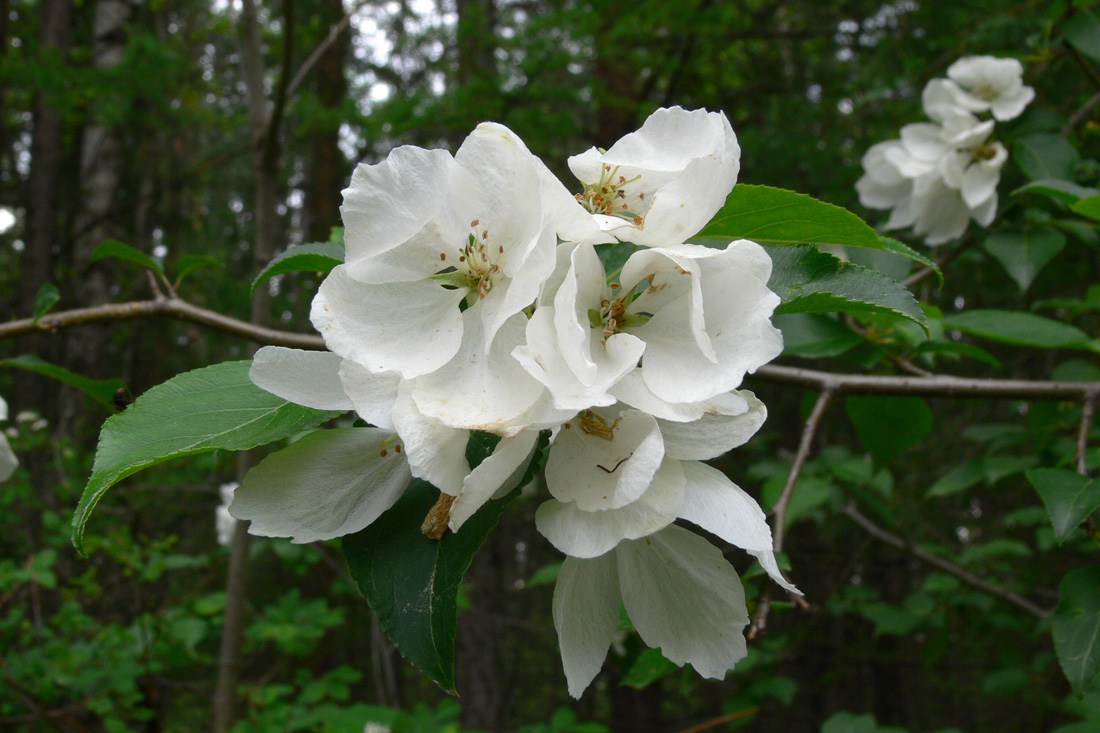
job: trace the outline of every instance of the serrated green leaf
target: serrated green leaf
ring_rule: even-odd
[[[1053,179],[1071,179],[1080,156],[1075,148],[1061,135],[1046,133],[1036,133],[1017,140],[1014,149],[1014,159],[1027,176],[1033,181]]]
[[[1100,62],[1100,20],[1091,12],[1085,11],[1078,13],[1065,22],[1062,28],[1063,38],[1074,48],[1081,53],[1090,57],[1095,61]]]
[[[941,287],[944,283],[944,278],[943,273],[939,266],[932,260],[926,257],[899,240],[887,237],[880,237],[884,248],[892,253],[901,255],[932,269],[937,276],[938,282]]]
[[[454,693],[454,645],[457,621],[457,597],[462,577],[477,551],[504,511],[519,493],[517,489],[506,497],[488,502],[455,533],[447,531],[440,540],[431,540],[421,533],[420,526],[441,493],[427,482],[415,478],[404,496],[375,522],[362,531],[344,538],[342,546],[351,576],[378,616],[382,628],[406,658],[450,693]],[[540,436],[535,455],[517,486],[521,487],[529,482],[545,457],[548,433],[544,431]]]
[[[102,428],[91,475],[73,517],[73,543],[82,554],[84,528],[97,502],[112,485],[142,469],[179,457],[217,449],[244,450],[298,433],[340,414],[336,412],[315,410],[290,403],[255,386],[249,378],[250,360],[218,364],[181,374],[141,395],[124,411],[108,419]]]
[[[1066,238],[1063,233],[1055,229],[1045,227],[1025,230],[1001,231],[990,235],[983,244],[984,249],[999,262],[1018,285],[1022,293],[1026,291],[1040,271],[1065,247]]]
[[[645,649],[640,653],[623,678],[622,684],[637,689],[644,689],[654,682],[678,670],[678,666],[664,657],[658,649]]]
[[[1072,571],[1062,579],[1059,589],[1061,597],[1051,624],[1056,653],[1065,675],[1077,692],[1082,692],[1094,685],[1100,666],[1100,566],[1092,566]]]
[[[32,314],[33,321],[36,321],[49,312],[60,301],[60,294],[58,288],[48,283],[41,286],[38,290],[35,297]]]
[[[1096,220],[1100,220],[1100,195],[1097,195],[1082,199],[1071,206],[1071,211]]]
[[[0,361],[0,367],[13,367],[37,373],[69,385],[84,392],[101,404],[108,406],[112,404],[115,392],[120,388],[125,388],[125,382],[120,379],[98,380],[89,379],[62,367],[51,364],[34,355],[26,354]]]
[[[336,266],[343,263],[345,258],[345,248],[341,242],[330,241],[292,246],[276,257],[257,275],[252,284],[250,292],[254,293],[259,285],[277,275],[301,271],[327,273]]]
[[[1028,313],[989,309],[977,309],[946,316],[942,321],[945,327],[953,328],[967,334],[1010,345],[1043,348],[1071,348],[1098,351],[1097,347],[1084,332],[1070,325]]]
[[[852,396],[846,397],[845,404],[846,411],[861,441],[877,465],[886,465],[903,452],[914,446],[930,433],[933,423],[933,414],[923,398],[900,396]]]
[[[89,260],[93,262],[107,258],[113,258],[138,264],[164,277],[164,272],[161,264],[147,254],[132,246],[116,240],[109,239],[100,243],[93,251]]]
[[[1087,477],[1066,469],[1035,468],[1026,472],[1026,477],[1042,498],[1055,533],[1056,538],[1060,544],[1088,516],[1100,507],[1100,483]]]
[[[858,216],[842,208],[790,191],[766,186],[741,184],[734,187],[722,208],[693,240],[720,240],[724,243],[737,239],[748,239],[758,243],[783,246],[813,244],[839,245],[883,249],[883,244],[878,234]]]
[[[1026,193],[1033,193],[1043,195],[1050,199],[1060,201],[1067,204],[1073,204],[1083,198],[1100,195],[1100,191],[1090,187],[1085,187],[1066,180],[1054,179],[1040,179],[1019,187],[1010,193],[1014,196]]]
[[[901,284],[876,271],[844,262],[811,246],[765,247],[773,261],[773,270],[767,286],[780,296],[782,301],[775,314],[819,312],[868,312],[891,313],[907,318],[926,328],[927,319],[912,294]]]

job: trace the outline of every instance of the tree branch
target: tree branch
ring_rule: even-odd
[[[1086,457],[1089,435],[1097,402],[1097,394],[1094,393],[1085,397],[1082,403],[1082,412],[1077,441],[1075,455],[1076,471],[1084,477],[1088,474]]]
[[[906,540],[881,529],[858,511],[853,504],[848,504],[841,510],[863,528],[867,533],[885,543],[907,552],[923,562],[951,574],[968,584],[1002,599],[1040,618],[1045,618],[1051,615],[1052,611],[1038,606],[1020,595],[984,580],[971,572],[949,561],[912,544]]]

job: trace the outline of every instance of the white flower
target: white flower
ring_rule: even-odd
[[[948,80],[935,80],[936,86],[931,93],[926,89],[924,101],[926,112],[936,120],[942,106],[954,106],[967,112],[978,113],[989,111],[996,120],[1005,121],[1019,116],[1035,96],[1034,89],[1022,83],[1023,66],[1017,59],[983,56],[972,56],[959,59],[947,69]]]
[[[656,396],[667,402],[695,402],[737,388],[745,374],[776,357],[782,349],[782,336],[769,320],[780,299],[766,287],[772,262],[760,246],[742,239],[721,250],[693,245],[642,249],[630,257],[612,288],[591,246],[581,244],[573,249],[569,269],[553,298],[553,307],[542,305],[527,326],[527,343],[512,353],[528,371],[551,391],[557,408],[574,410],[612,404],[614,385],[630,373],[641,356],[640,376]]]
[[[483,123],[467,138],[453,158],[445,151],[400,146],[381,164],[357,167],[342,207],[347,249],[346,263],[330,272],[313,303],[311,319],[331,350],[375,372],[394,371],[406,379],[433,372],[456,356],[465,330],[461,302],[479,319],[484,351],[489,349],[501,325],[535,300],[542,282],[552,273],[558,235],[604,241],[592,219],[513,133],[499,124]]]
[[[704,110],[686,111],[679,107],[658,109],[645,121],[640,129],[623,137],[604,153],[594,148],[568,159],[569,167],[585,187],[579,197],[603,229],[621,240],[647,246],[659,246],[682,243],[703,228],[722,206],[735,183],[739,170],[740,150],[736,137],[725,115]]]
[[[619,605],[624,605],[633,625],[647,646],[660,649],[664,656],[680,666],[688,662],[705,678],[720,678],[748,653],[742,630],[749,621],[740,579],[719,551],[703,539],[682,528],[671,526],[642,540],[624,542],[600,557],[589,559],[567,557],[560,570],[553,598],[553,614],[570,694],[578,698],[599,671],[619,625]]]
[[[10,478],[18,464],[18,460],[11,448],[6,437],[0,434],[0,481],[4,481]],[[0,421],[6,420],[8,416],[8,407],[6,402],[0,397]]]

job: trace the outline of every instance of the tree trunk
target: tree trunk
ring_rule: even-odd
[[[311,136],[309,170],[306,186],[307,242],[328,241],[332,227],[340,225],[341,191],[347,183],[346,164],[339,148],[340,125],[329,121],[340,117],[335,112],[340,109],[347,95],[347,82],[344,69],[350,43],[350,33],[342,31],[316,65],[316,93],[324,114],[324,122]],[[344,13],[341,0],[319,0],[320,29],[326,29],[339,23]]]

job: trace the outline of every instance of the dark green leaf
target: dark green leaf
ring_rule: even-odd
[[[644,649],[630,667],[623,679],[621,684],[637,689],[644,689],[654,682],[678,670],[678,666],[664,657],[658,649]]]
[[[939,354],[963,356],[980,361],[996,368],[1000,368],[1001,364],[999,360],[987,351],[971,344],[958,342],[936,341],[927,341],[918,345],[914,350],[914,355],[923,354]]]
[[[1071,210],[1077,213],[1095,220],[1100,220],[1100,195],[1081,199],[1071,206]]]
[[[1062,581],[1059,588],[1061,597],[1052,621],[1052,627],[1055,649],[1064,673],[1076,691],[1082,692],[1092,686],[1100,669],[1100,565],[1073,570]]]
[[[723,244],[736,239],[748,239],[762,244],[779,245],[819,244],[840,245],[880,249],[884,247],[878,234],[859,217],[844,209],[795,192],[765,186],[740,184],[734,187],[725,204],[708,225],[693,240],[721,240]]]
[[[41,286],[36,294],[33,308],[32,317],[36,321],[49,312],[60,301],[60,293],[56,286],[47,283]]]
[[[1024,193],[1036,193],[1067,204],[1075,204],[1079,199],[1091,196],[1100,195],[1100,191],[1094,188],[1081,186],[1066,180],[1054,179],[1043,179],[1034,181],[1014,190],[1011,195],[1015,196]]]
[[[936,480],[928,490],[925,496],[934,497],[949,496],[966,490],[982,481],[985,476],[981,459],[976,459],[962,464],[956,467]]]
[[[1066,237],[1062,232],[1049,228],[995,232],[984,241],[984,249],[1003,266],[1020,287],[1021,292],[1026,291],[1036,276],[1066,245]]]
[[[863,342],[863,338],[834,318],[820,314],[790,314],[773,317],[773,323],[783,332],[784,355],[805,358],[814,358],[838,356]]]
[[[1054,529],[1056,539],[1061,543],[1085,518],[1100,507],[1100,483],[1070,470],[1062,469],[1036,468],[1025,472],[1029,481],[1041,496]]]
[[[1052,179],[1072,179],[1079,155],[1075,148],[1061,135],[1046,133],[1036,133],[1019,139],[1015,144],[1014,157],[1017,163],[1028,177],[1034,181]]]
[[[202,255],[186,254],[179,257],[176,263],[176,284],[178,285],[186,277],[191,273],[199,269],[208,268],[223,267],[222,261],[214,257],[206,255]]]
[[[607,276],[610,277],[619,272],[629,257],[633,254],[637,247],[631,243],[627,242],[617,242],[615,243],[603,244],[596,247],[596,252],[604,266]]]
[[[930,433],[933,423],[932,412],[924,400],[918,397],[890,396],[850,396],[845,399],[846,410],[864,446],[878,465],[886,465],[903,452],[914,446]]]
[[[327,273],[336,266],[344,262],[345,250],[342,243],[329,241],[292,246],[271,261],[256,277],[251,286],[251,293],[264,282],[277,275],[301,271]]]
[[[89,260],[93,262],[107,258],[113,258],[138,264],[162,276],[164,272],[161,264],[147,254],[132,246],[116,240],[109,239],[100,243],[93,251]]]
[[[1090,12],[1080,12],[1069,19],[1062,27],[1063,37],[1074,49],[1100,63],[1100,22],[1095,15]]]
[[[12,367],[34,372],[64,383],[83,391],[98,402],[108,406],[112,404],[115,392],[120,388],[125,388],[125,383],[120,379],[98,380],[89,379],[62,367],[51,364],[34,355],[26,354],[0,361],[0,366]]]
[[[978,309],[947,316],[943,320],[943,326],[956,329],[970,335],[1012,345],[1045,348],[1073,348],[1097,351],[1097,347],[1083,331],[1067,324],[1028,313],[988,309]]]
[[[926,257],[899,240],[887,237],[880,237],[885,250],[901,255],[932,269],[937,276],[939,285],[942,286],[944,282],[944,277],[941,269],[934,261]]]
[[[486,504],[455,533],[446,532],[440,540],[431,540],[421,533],[420,526],[441,493],[423,480],[414,479],[404,496],[375,522],[360,532],[344,538],[342,546],[351,576],[376,613],[383,629],[406,658],[450,693],[454,693],[454,646],[457,618],[457,596],[461,580],[473,557],[518,491]],[[521,487],[530,481],[543,457],[549,434],[544,432],[540,437],[535,456],[517,485]]]
[[[926,317],[913,296],[904,286],[880,273],[860,266],[844,262],[811,246],[766,248],[773,261],[773,270],[768,285],[782,300],[775,314],[817,312],[875,312],[897,314],[925,327]]]
[[[108,419],[102,429],[91,476],[85,488],[73,520],[73,542],[79,552],[83,552],[84,527],[97,502],[113,484],[142,469],[178,457],[217,449],[244,450],[295,434],[340,414],[336,412],[315,410],[290,403],[255,386],[249,378],[250,360],[223,363],[181,374],[139,396],[125,411]]]

